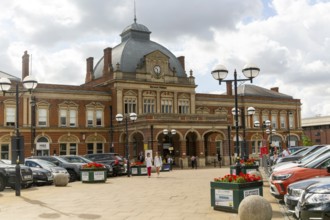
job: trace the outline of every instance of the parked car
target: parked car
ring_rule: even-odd
[[[60,173],[63,173],[67,175],[69,179],[70,176],[66,169],[58,166],[48,161],[40,159],[34,159],[28,158],[26,159],[25,160],[25,165],[31,167],[31,169],[38,168],[44,169],[51,173],[51,175],[50,177],[48,173],[47,176],[48,177],[42,176],[40,174],[39,181],[36,182],[43,183],[51,185],[53,182],[54,177]]]
[[[307,187],[308,187],[313,184],[318,183],[330,182],[330,176],[326,176],[328,177],[320,177],[312,178],[300,181],[290,184],[287,188],[287,194],[285,194],[284,199],[285,204],[290,212],[294,213],[295,212],[295,208],[301,195]]]
[[[1,161],[0,162],[0,191],[4,191],[5,187],[10,187],[14,189],[15,189],[16,181],[16,165],[8,164]],[[21,187],[23,188],[27,188],[33,185],[33,176],[32,171],[29,167],[22,165],[20,165],[21,175]]]
[[[300,150],[307,147],[308,146],[291,146],[293,147],[289,147],[289,151],[291,155],[292,154],[299,150]]]
[[[293,153],[293,154],[288,156],[279,158],[276,162],[276,164],[278,164],[284,162],[292,161],[296,161],[300,159],[306,155],[311,153],[319,149],[320,148],[326,146],[324,145],[314,145],[312,146],[306,148],[308,149],[301,151],[297,151],[297,153]]]
[[[114,176],[126,174],[125,166],[125,162],[124,160],[119,154],[115,153],[97,153],[95,154],[90,154],[84,155],[84,157],[98,163],[107,164],[111,165],[113,168],[113,174]]]
[[[287,188],[289,184],[302,180],[312,178],[318,176],[330,176],[330,173],[327,172],[327,168],[330,164],[330,158],[328,154],[323,155],[316,160],[304,166],[291,168],[292,169],[287,169],[272,173],[270,179],[271,179],[270,188],[271,193],[274,197],[279,199],[283,199],[285,194],[287,193]]]
[[[305,189],[301,196],[295,209],[295,213],[298,219],[305,220],[326,220],[330,219],[330,182],[328,181],[326,182],[316,183],[309,186]],[[330,174],[330,167],[328,167],[328,171]]]
[[[70,176],[70,182],[72,182],[80,179],[80,172],[81,166],[85,163],[70,163],[58,156],[34,156],[30,158],[37,159],[39,159],[46,160],[53,163],[58,166],[62,167],[66,169]]]
[[[63,156],[59,156],[67,161],[67,162],[72,163],[89,163],[93,162],[93,161],[86,158],[82,156],[74,155],[61,155]],[[113,169],[111,165],[109,164],[103,164],[106,168],[107,169],[107,173],[108,177],[111,176],[113,176]]]
[[[286,162],[280,163],[272,167],[271,171],[274,172],[278,171],[295,167],[299,166],[303,166],[313,161],[319,157],[319,156],[330,153],[330,145],[327,145],[327,146],[320,148],[314,152],[310,154],[306,155],[299,160],[298,161]]]

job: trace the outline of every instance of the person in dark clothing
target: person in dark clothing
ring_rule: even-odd
[[[138,157],[138,160],[142,163],[143,163],[145,159],[142,151],[141,151]]]
[[[217,156],[218,154],[218,160],[219,166],[221,169],[221,164],[222,158],[220,152],[218,152]]]

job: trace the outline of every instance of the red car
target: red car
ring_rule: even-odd
[[[325,154],[313,161],[305,165],[287,169],[272,173],[270,180],[271,180],[270,189],[271,194],[276,198],[283,199],[285,194],[287,193],[287,186],[292,183],[302,180],[312,178],[319,176],[330,176],[330,174],[327,169],[330,165],[330,154]]]

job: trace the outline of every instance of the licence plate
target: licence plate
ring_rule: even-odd
[[[32,175],[27,175],[23,176],[24,180],[27,180],[32,179]]]

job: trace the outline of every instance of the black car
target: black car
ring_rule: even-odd
[[[122,175],[126,173],[125,167],[125,163],[123,158],[116,153],[97,153],[95,154],[90,154],[84,155],[84,157],[95,162],[104,164],[108,164],[112,166],[113,168],[113,176]]]
[[[319,183],[330,182],[330,178],[329,176],[327,177],[318,177],[304,180],[300,181],[290,184],[287,188],[287,193],[284,197],[284,201],[290,213],[295,211],[295,208],[301,195],[307,187],[316,183]]]
[[[16,181],[16,165],[13,165],[2,162],[0,162],[0,191],[4,191],[5,187],[10,187],[14,189],[15,189]],[[26,188],[30,187],[33,183],[33,176],[32,171],[29,167],[22,165],[20,165],[21,175],[21,186],[22,188]]]
[[[86,158],[82,156],[74,155],[61,155],[63,156],[59,156],[67,161],[67,162],[72,163],[89,163],[93,162],[93,161]],[[106,168],[107,169],[107,173],[108,177],[111,176],[113,176],[113,169],[111,165],[109,164],[103,164]]]
[[[36,167],[30,167],[32,171],[33,175],[33,181],[34,185],[40,186],[43,185],[49,185],[53,184],[54,177],[53,174],[49,171],[45,169]]]
[[[34,156],[30,158],[33,159],[40,159],[45,160],[51,162],[56,165],[62,167],[66,169],[70,176],[70,182],[72,182],[80,179],[80,174],[81,166],[85,163],[70,163],[58,156]]]
[[[318,220],[330,220],[330,182],[329,182],[317,183],[313,184],[307,187],[301,196],[295,209],[295,213],[298,219],[305,220],[311,220],[309,219]],[[328,172],[330,172],[330,165],[328,168]]]

